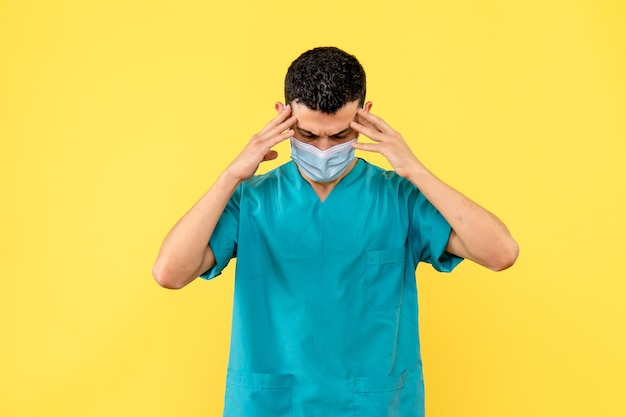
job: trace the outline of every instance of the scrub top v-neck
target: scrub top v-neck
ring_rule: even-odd
[[[360,160],[322,202],[292,161],[266,174],[254,177],[241,184],[226,207],[210,240],[217,264],[201,277],[209,279],[219,275],[233,257],[237,257],[230,352],[224,412],[225,417],[295,416],[393,416],[414,417],[423,415],[423,383],[419,343],[417,294],[415,270],[419,262],[431,263],[437,270],[449,272],[462,260],[444,251],[451,231],[447,222],[412,184],[396,174]]]

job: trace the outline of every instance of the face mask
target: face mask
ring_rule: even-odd
[[[348,167],[355,158],[355,150],[350,144],[358,139],[356,139],[337,145],[331,147],[323,151],[311,145],[302,142],[290,137],[291,147],[291,154],[292,158],[304,175],[316,182],[331,182],[340,176]]]

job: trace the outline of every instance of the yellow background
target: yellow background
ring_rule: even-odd
[[[250,137],[274,115],[273,103],[281,99],[285,69],[300,53],[317,45],[336,45],[358,56],[367,71],[373,110],[400,131],[426,165],[447,182],[501,216],[521,245],[521,255],[515,267],[498,275],[465,262],[451,275],[436,274],[428,265],[418,269],[428,417],[555,416],[626,416],[626,276],[624,238],[626,231],[626,2],[593,0],[363,1],[268,2],[258,1],[60,1],[0,0],[0,335],[0,416],[218,416],[221,412],[227,356],[234,267],[212,282],[197,281],[179,292],[163,290],[151,278],[151,267],[164,234],[209,186]],[[289,159],[288,146],[279,145],[280,163]],[[364,156],[387,167],[384,159]]]

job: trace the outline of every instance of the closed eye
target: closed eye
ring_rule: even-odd
[[[354,133],[354,130],[348,127],[342,131],[328,137],[333,140],[344,140]],[[300,137],[304,140],[311,141],[320,138],[320,136],[313,133],[300,128],[296,127]]]

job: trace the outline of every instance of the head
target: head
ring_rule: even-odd
[[[319,47],[308,51],[299,56],[289,67],[285,79],[285,103],[302,105],[311,110],[331,115],[335,113],[347,104],[358,100],[359,108],[365,104],[366,80],[364,69],[355,57],[335,47]]]

